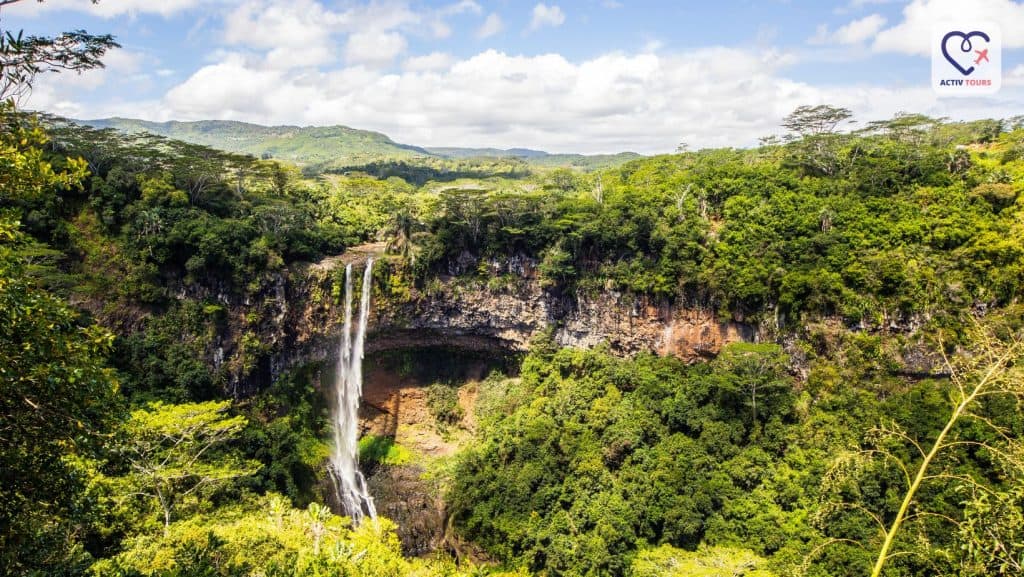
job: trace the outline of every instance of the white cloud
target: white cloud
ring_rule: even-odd
[[[364,64],[376,66],[385,66],[391,63],[394,59],[405,51],[407,44],[405,37],[396,32],[370,31],[351,33],[345,47],[345,59],[351,64]]]
[[[531,22],[529,26],[529,30],[536,30],[546,26],[557,27],[564,23],[565,19],[565,15],[559,6],[555,5],[549,6],[543,3],[539,3],[533,7]]]
[[[337,58],[333,35],[350,19],[346,14],[329,11],[315,0],[268,1],[264,0],[249,0],[236,7],[225,16],[224,41],[230,45],[243,46],[265,51],[265,65],[274,68],[312,67],[333,61]]]
[[[1004,73],[1002,81],[1004,91],[1008,87],[1024,87],[1024,65],[1019,65],[1009,71]]]
[[[427,11],[420,15],[417,15],[417,20],[421,18],[425,20],[434,37],[439,39],[448,38],[451,34],[451,28],[447,22],[447,18],[464,14],[480,14],[483,10],[481,6],[476,2],[472,0],[460,0],[460,1],[447,5],[431,11]],[[373,22],[368,22],[367,25],[373,26]]]
[[[354,5],[342,12],[330,10],[319,0],[247,0],[234,8],[225,18],[224,39],[228,44],[257,50],[264,55],[264,67],[285,69],[317,67],[339,62],[341,55],[347,63],[386,66],[406,51],[407,43],[402,30],[422,31],[423,27],[432,31],[434,37],[444,37],[451,33],[443,18],[464,13],[473,13],[481,10],[474,1],[464,0],[431,12],[415,13],[403,2],[375,2]],[[338,38],[347,33],[342,49],[338,49]]]
[[[446,20],[460,15],[483,13],[480,5],[472,0],[460,0],[435,9],[415,11],[403,0],[392,0],[354,4],[343,11],[328,10],[322,0],[244,0],[225,16],[224,37],[226,43],[259,51],[265,56],[264,65],[271,68],[288,68],[315,67],[340,61],[339,55],[350,64],[386,66],[407,49],[407,35],[443,38],[450,36],[451,29]],[[338,41],[343,41],[342,49],[338,48]]]
[[[504,26],[501,17],[496,13],[490,13],[476,33],[477,38],[484,39],[495,35],[501,32]]]
[[[847,84],[815,86],[786,77],[793,55],[757,48],[704,47],[676,53],[653,42],[635,52],[614,52],[583,60],[571,60],[558,54],[516,55],[489,50],[464,59],[442,52],[409,54],[408,39],[437,35],[446,18],[484,13],[475,1],[457,1],[440,8],[412,10],[406,2],[381,1],[330,9],[324,0],[232,0],[227,6],[223,32],[224,45],[207,53],[205,64],[193,72],[174,61],[174,73],[144,54],[118,50],[106,58],[110,68],[77,75],[43,75],[28,105],[75,117],[134,116],[155,120],[227,118],[266,124],[340,124],[382,131],[398,141],[421,145],[524,146],[555,151],[608,152],[625,150],[667,152],[683,139],[693,147],[753,145],[760,136],[779,132],[779,119],[803,104],[832,104],[852,108],[862,120],[888,118],[899,109],[964,119],[982,116],[1010,116],[1024,108],[1024,65],[1012,69],[999,96],[984,100],[938,100],[926,85],[890,86]],[[835,30],[821,29],[823,42],[868,43],[886,23],[873,14]],[[556,5],[537,4],[532,13],[539,26],[558,26],[567,18]],[[921,25],[916,6],[944,6],[944,0],[918,0],[905,9],[903,21],[890,30]],[[159,77],[175,78],[176,86],[158,99],[139,87]],[[501,17],[492,12],[476,32],[484,38],[502,28]],[[1004,36],[1010,42],[1012,21],[1003,14]],[[458,19],[460,26],[480,23],[480,15]],[[1019,6],[1002,0],[977,0],[983,4]]]
[[[903,0],[851,0],[850,7],[855,8],[860,8],[871,5],[883,5],[901,1]]]
[[[873,45],[873,49],[880,52],[899,52],[911,54],[926,55],[931,54],[930,45],[933,25],[946,22],[966,22],[989,21],[997,23],[1003,30],[1003,44],[1005,48],[1017,48],[1024,47],[1024,4],[1007,0],[915,0],[903,9],[903,21],[893,27],[881,31],[877,36]]]
[[[454,15],[466,13],[480,14],[483,9],[478,3],[472,0],[462,0],[441,8],[440,13],[444,15]]]
[[[224,40],[230,44],[242,45],[258,48],[272,48],[284,45],[291,46],[322,42],[331,35],[333,29],[344,22],[344,16],[327,10],[319,2],[312,0],[294,0],[286,2],[276,1],[250,0],[241,4],[225,16]]]
[[[844,25],[835,32],[834,37],[837,42],[841,44],[859,44],[874,37],[886,24],[886,19],[878,14],[873,14]]]
[[[816,27],[816,31],[814,35],[808,39],[808,43],[815,45],[819,45],[829,43],[831,40],[831,33],[827,24],[820,24]]]
[[[525,146],[556,151],[607,152],[626,150],[666,153],[683,138],[694,147],[753,145],[760,136],[779,132],[779,120],[799,105],[827,103],[852,108],[862,120],[887,118],[899,110],[913,110],[937,116],[970,117],[1009,114],[1020,109],[1020,94],[1004,87],[1003,99],[979,108],[976,103],[938,101],[927,87],[911,88],[844,85],[817,87],[785,78],[788,54],[717,47],[698,49],[685,54],[611,53],[577,63],[557,54],[518,56],[490,50],[459,61],[441,52],[407,59],[401,72],[386,72],[362,64],[326,72],[272,69],[240,54],[229,55],[223,62],[206,66],[169,92],[158,106],[138,111],[155,120],[227,118],[267,124],[339,124],[382,131],[398,141],[421,145]],[[61,96],[55,93],[51,101],[60,106]]]
[[[294,107],[307,99],[315,96],[315,87],[297,76],[288,77],[286,71],[251,67],[242,56],[235,56],[220,63],[202,68],[183,83],[169,91],[164,98],[166,105],[180,118],[221,118],[226,119],[257,118],[261,116],[272,117],[278,114],[280,110]]]
[[[69,89],[91,91],[114,82],[122,82],[130,78],[136,81],[143,79],[138,74],[150,60],[144,53],[119,48],[108,51],[103,59],[105,67],[86,73],[64,72],[59,74],[51,73],[45,73],[37,78],[52,84],[59,84]]]
[[[647,53],[652,53],[661,51],[664,47],[664,43],[660,40],[656,39],[651,39],[644,43],[642,50],[642,52]]]
[[[39,16],[49,11],[66,10],[74,10],[91,13],[106,18],[111,18],[124,15],[133,15],[149,13],[154,13],[166,17],[197,6],[204,3],[211,4],[217,0],[104,0],[96,4],[83,0],[49,0],[41,3],[30,1],[22,2],[3,7],[5,11],[25,17]]]
[[[426,55],[411,57],[405,60],[403,64],[403,69],[413,72],[435,71],[449,68],[454,63],[454,59],[450,54],[439,52],[434,52]]]
[[[1024,88],[1008,81],[1000,95],[981,106],[975,100],[938,100],[926,85],[912,87],[863,85],[813,86],[787,78],[785,72],[792,59],[787,53],[715,47],[679,53],[612,53],[576,62],[557,54],[520,56],[489,50],[459,61],[442,52],[408,58],[398,73],[356,64],[333,71],[272,68],[250,53],[224,53],[221,61],[203,67],[167,93],[160,102],[128,102],[97,99],[95,103],[81,103],[81,88],[58,83],[48,84],[34,95],[29,105],[79,117],[137,116],[155,120],[235,119],[264,124],[343,125],[382,131],[400,142],[422,145],[529,147],[554,151],[609,152],[627,150],[667,153],[683,139],[693,147],[754,145],[760,136],[780,133],[779,120],[801,104],[830,104],[852,108],[861,120],[888,118],[901,109],[957,118],[1010,116],[1023,108]]]
[[[861,44],[875,36],[885,25],[887,21],[884,17],[878,14],[873,14],[851,22],[841,27],[834,32],[830,32],[827,26],[823,24],[818,26],[815,35],[808,40],[810,44],[835,44],[852,45]]]
[[[106,71],[121,74],[128,74],[137,72],[142,68],[148,57],[143,53],[122,48],[118,48],[109,51],[104,55],[103,60]]]

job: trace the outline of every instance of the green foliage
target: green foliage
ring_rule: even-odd
[[[160,123],[120,118],[91,121],[96,128],[113,128],[132,133],[145,132],[223,150],[266,158],[270,157],[303,165],[339,162],[349,165],[358,165],[382,158],[411,158],[429,156],[425,151],[395,143],[383,134],[340,126],[327,127],[263,126],[234,121],[171,122]]]
[[[468,255],[480,260],[530,257],[547,289],[623,290],[716,307],[726,316],[770,319],[785,327],[806,317],[833,316],[855,325],[879,326],[914,316],[965,311],[974,301],[1002,305],[1018,299],[1024,265],[1024,247],[1021,243],[1019,190],[1024,160],[1000,164],[986,156],[1018,142],[988,125],[963,126],[911,115],[874,123],[856,133],[834,132],[849,111],[820,107],[803,111],[793,128],[800,136],[783,146],[752,150],[712,150],[638,160],[594,175],[553,172],[540,182],[547,185],[526,194],[527,185],[467,187],[439,192],[437,209],[420,217],[426,226],[421,265],[439,273],[465,272]]]
[[[1007,523],[982,538],[977,531],[978,510],[999,510],[1013,502],[1012,490],[1024,472],[1024,445],[1017,439],[1024,391],[1024,333],[1020,333],[1019,319],[983,325],[975,321],[968,325],[964,352],[946,363],[950,382],[912,391],[920,395],[916,402],[903,402],[893,407],[890,419],[869,430],[863,451],[841,454],[826,477],[825,497],[843,496],[823,507],[824,512],[834,507],[864,513],[880,525],[883,535],[871,576],[879,577],[887,565],[914,570],[930,567],[941,572],[950,570],[942,567],[959,556],[951,550],[950,527],[957,527],[968,542],[959,548],[968,552],[964,566],[992,564],[1004,572],[1020,556],[1012,542],[1003,541],[1017,530],[1013,517],[1006,519]],[[888,485],[886,499],[874,499],[870,491],[880,483]],[[961,510],[963,492],[973,497],[967,518]],[[988,546],[979,546],[978,540],[993,540]],[[863,536],[846,537],[864,541]]]
[[[105,245],[115,244],[119,250],[120,269],[144,264],[189,282],[215,287],[245,288],[266,271],[275,271],[296,260],[310,260],[326,252],[337,252],[343,247],[339,233],[331,224],[319,222],[310,189],[290,184],[288,172],[277,164],[143,133],[129,135],[78,126],[54,117],[46,121],[56,150],[60,156],[79,155],[91,171],[83,191],[87,207],[98,216],[102,226],[89,234],[102,235]],[[49,205],[45,199],[24,205],[25,211],[43,224],[70,220],[85,207],[79,203]],[[70,247],[91,254],[89,246]]]
[[[32,119],[17,116],[9,102],[0,104],[0,217],[0,451],[0,566],[12,574],[58,574],[72,570],[88,559],[77,536],[91,520],[96,506],[89,484],[104,437],[120,409],[116,379],[104,362],[114,336],[99,326],[89,324],[78,312],[39,286],[28,258],[46,248],[27,239],[8,207],[15,202],[31,201],[77,185],[85,168],[80,161],[70,161],[57,168],[44,160],[40,147],[44,139]],[[12,72],[4,68],[3,80],[8,83]],[[5,66],[12,54],[3,52]]]
[[[458,388],[445,383],[436,383],[427,387],[426,396],[427,407],[438,425],[442,427],[457,425],[464,416],[464,410],[459,404]]]
[[[715,360],[690,366],[664,358],[616,359],[604,351],[558,350],[549,339],[535,341],[518,378],[490,377],[478,386],[474,442],[430,479],[445,491],[454,531],[504,564],[549,575],[834,575],[867,573],[878,531],[898,510],[906,476],[895,461],[853,458],[864,450],[887,452],[909,464],[917,459],[903,439],[929,439],[948,412],[949,382],[899,374],[904,337],[885,332],[923,320],[957,334],[960,312],[1014,306],[1024,285],[1023,133],[993,121],[952,124],[919,115],[902,115],[843,134],[846,110],[820,107],[800,109],[786,121],[795,135],[785,143],[752,150],[712,150],[643,159],[572,159],[571,164],[597,171],[537,170],[560,160],[448,151],[440,158],[349,129],[265,129],[237,123],[133,127],[173,132],[194,143],[80,127],[49,118],[46,137],[33,120],[4,109],[0,151],[0,379],[2,384],[0,548],[5,566],[48,574],[80,574],[91,562],[96,575],[486,575],[488,568],[402,558],[388,521],[352,529],[324,507],[327,413],[310,371],[296,371],[229,410],[224,391],[228,369],[244,376],[270,351],[267,309],[237,307],[290,280],[290,265],[378,240],[393,254],[381,262],[378,295],[406,304],[421,294],[443,295],[442,277],[465,275],[473,285],[510,292],[535,279],[556,298],[578,298],[594,291],[624,292],[623,299],[699,307],[757,324],[788,347],[765,343],[728,345]],[[962,483],[929,483],[917,495],[918,506],[959,524],[921,515],[895,545],[915,553],[893,560],[891,574],[1015,574],[1020,572],[1020,480],[991,449],[1000,434],[1020,436],[1019,406],[987,400],[940,470],[985,481],[991,491],[972,492]],[[86,302],[99,321],[122,331],[111,360],[135,409],[110,438],[121,400],[102,359],[113,340],[40,287]],[[359,447],[365,464],[404,465],[412,455],[391,438],[366,436]],[[464,419],[456,388],[437,384],[427,390],[430,413],[445,428]],[[301,181],[297,168],[206,148],[228,134],[240,150],[303,161],[307,173],[332,171],[319,182]],[[237,337],[234,357],[215,369],[204,361],[228,327]],[[391,360],[409,374],[425,363],[408,356]],[[862,433],[880,422],[890,434]]]
[[[102,58],[108,50],[120,47],[110,35],[91,35],[82,30],[60,33],[51,37],[25,36],[20,30],[16,36],[7,30],[0,34],[0,101],[21,97],[30,91],[37,74],[67,71],[81,72],[103,67]]]
[[[370,435],[364,435],[359,441],[359,462],[366,467],[372,467],[376,465],[395,466],[405,465],[413,461],[413,453],[407,448],[396,443],[393,437]]]
[[[15,201],[35,200],[46,194],[54,194],[57,190],[78,187],[86,174],[84,163],[79,159],[62,159],[63,170],[54,167],[45,157],[42,147],[48,140],[36,117],[19,114],[15,109],[13,103],[5,100],[0,102],[0,166],[0,201],[5,204]]]
[[[346,243],[353,244],[373,238],[377,233],[393,225],[394,215],[403,212],[407,213],[411,219],[415,209],[410,199],[413,189],[402,180],[397,178],[381,180],[362,175],[351,175],[343,177],[331,177],[327,179],[318,208],[324,221],[336,225],[344,232]],[[411,240],[411,220],[407,227],[398,227],[400,231],[405,228]]]
[[[210,515],[201,515],[172,524],[165,535],[141,535],[128,541],[124,551],[93,566],[92,573],[97,576],[122,575],[165,577],[188,575],[235,577],[264,575],[278,577],[311,577],[333,575],[376,577],[396,577],[418,571],[425,575],[433,575],[432,562],[410,561],[403,559],[393,525],[386,518],[352,529],[344,518],[332,514],[322,506],[313,504],[305,511],[292,508],[283,497],[270,495],[234,506],[221,508]]]
[[[173,402],[192,400],[208,400],[218,395],[218,375],[203,359],[206,348],[219,326],[217,318],[207,314],[206,305],[192,301],[185,301],[160,315],[147,319],[140,329],[116,341],[115,365],[130,377],[125,384],[125,393],[138,398],[156,398]]]
[[[157,402],[132,412],[122,431],[123,439],[118,452],[127,463],[128,475],[123,479],[126,495],[146,497],[162,519],[166,533],[177,509],[186,504],[190,496],[222,486],[236,478],[252,474],[256,469],[255,463],[243,461],[231,452],[223,450],[223,445],[236,438],[247,422],[243,416],[227,416],[232,401],[212,401],[205,403],[167,405]]]
[[[1019,481],[1008,490],[975,493],[966,504],[963,523],[958,527],[957,536],[963,552],[961,576],[1001,576],[1020,575],[1024,570],[1024,497],[1024,485]]]
[[[247,458],[259,462],[261,466],[254,474],[239,480],[239,484],[257,493],[274,492],[287,496],[293,503],[304,506],[323,498],[321,480],[327,476],[326,463],[330,452],[326,400],[314,385],[311,371],[315,366],[285,374],[269,388],[247,402],[244,409],[248,424],[240,436],[238,444],[241,453]]]
[[[443,180],[452,173],[492,175],[518,169],[525,173],[524,163],[534,167],[570,167],[587,170],[616,166],[640,156],[634,153],[606,155],[552,154],[537,151],[514,149],[510,150],[455,148],[422,148],[395,143],[384,134],[341,126],[313,127],[281,126],[264,126],[234,121],[165,122],[161,123],[121,118],[90,121],[97,128],[112,128],[131,133],[147,132],[165,137],[264,159],[271,158],[294,163],[312,172],[361,170],[379,177],[399,176],[411,182],[423,183],[427,180]]]
[[[765,569],[767,562],[750,551],[720,547],[702,548],[695,552],[685,551],[664,545],[659,548],[643,551],[636,558],[627,573],[628,577],[772,577],[773,573]]]
[[[791,386],[783,371],[785,359],[775,346],[742,346],[711,370],[706,366],[688,368],[673,360],[645,357],[626,362],[597,351],[563,350],[552,353],[532,353],[523,363],[522,382],[529,395],[504,414],[486,413],[480,424],[479,441],[460,457],[448,496],[454,521],[461,532],[507,563],[525,563],[530,569],[555,575],[626,574],[632,555],[646,544],[665,543],[690,549],[703,541],[729,543],[737,539],[763,555],[798,543],[812,534],[793,507],[802,500],[801,492],[813,486],[813,478],[781,481],[787,466],[781,461],[793,421]],[[755,387],[764,394],[756,414],[751,411],[745,391]],[[774,533],[779,524],[793,526],[784,536]],[[784,392],[776,383],[788,383]]]

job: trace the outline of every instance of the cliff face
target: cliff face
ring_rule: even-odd
[[[606,343],[613,352],[629,356],[646,351],[664,355],[673,355],[690,361],[713,356],[728,342],[755,340],[756,334],[754,327],[740,323],[719,321],[711,311],[678,307],[612,291],[608,291],[589,296],[579,294],[573,298],[544,290],[536,279],[528,277],[515,280],[511,286],[495,289],[453,278],[442,284],[440,290],[428,295],[423,295],[399,306],[379,311],[371,328],[374,334],[367,345],[374,349],[396,348],[416,344],[446,344],[477,348],[490,346],[525,352],[534,337],[550,328],[555,342],[562,346],[591,347]]]
[[[476,350],[526,351],[532,338],[550,329],[555,342],[563,346],[592,347],[605,342],[613,352],[627,356],[647,351],[692,361],[713,356],[728,342],[756,340],[756,327],[736,322],[721,322],[711,311],[679,307],[613,291],[571,297],[543,289],[535,274],[533,263],[519,260],[490,264],[506,280],[499,286],[491,286],[459,276],[449,276],[431,284],[429,292],[412,291],[396,297],[387,288],[387,272],[383,266],[375,276],[375,288],[366,352],[437,345]],[[333,361],[341,328],[345,265],[352,263],[358,277],[367,258],[380,253],[380,246],[367,246],[309,265],[298,266],[265,278],[259,291],[241,298],[224,291],[182,288],[177,297],[223,304],[227,317],[205,351],[211,364],[225,374],[227,391],[236,396],[248,396],[271,382],[288,368],[317,361]]]
[[[710,310],[680,306],[607,289],[591,294],[567,295],[545,289],[536,275],[535,262],[524,259],[484,263],[491,268],[490,283],[480,282],[460,269],[431,283],[427,290],[394,289],[387,262],[376,269],[367,353],[393,349],[434,346],[501,352],[526,350],[534,337],[549,330],[557,345],[589,348],[604,343],[615,353],[627,356],[647,351],[666,356],[675,356],[690,362],[714,357],[726,343],[741,341],[795,342],[790,334],[733,320],[722,321]],[[224,289],[183,286],[175,290],[176,298],[220,305],[224,317],[208,330],[203,353],[232,396],[247,397],[264,388],[290,368],[317,362],[334,363],[341,331],[345,265],[353,264],[356,284],[368,257],[381,255],[382,246],[366,245],[310,265],[301,265],[263,277],[256,288],[243,295]],[[105,318],[103,303],[82,303],[109,326],[122,333],[138,331],[145,325],[145,313]],[[901,352],[899,364],[914,374],[932,372],[933,359],[919,359],[919,349]],[[802,352],[795,346],[787,346],[798,366]],[[833,332],[849,331],[833,320]],[[913,333],[912,327],[898,329],[894,332]]]

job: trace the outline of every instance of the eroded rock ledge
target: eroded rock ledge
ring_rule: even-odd
[[[564,295],[542,287],[533,262],[519,259],[488,263],[497,282],[484,283],[458,270],[431,283],[428,291],[394,291],[389,285],[387,265],[378,267],[366,352],[434,346],[501,352],[524,352],[537,335],[550,331],[555,342],[561,346],[592,347],[605,343],[611,352],[628,357],[645,351],[693,362],[713,357],[729,342],[779,341],[792,353],[797,366],[803,354],[792,338],[772,328],[717,318],[712,310],[675,305],[637,295],[602,289],[593,294]],[[382,247],[369,246],[312,264],[297,266],[262,279],[259,290],[241,297],[225,290],[183,289],[179,297],[220,304],[226,312],[206,350],[207,361],[223,376],[226,392],[237,397],[246,397],[267,386],[291,368],[319,362],[327,367],[335,361],[343,316],[341,306],[345,265],[352,263],[359,275],[368,256],[379,256]],[[934,359],[914,357],[920,346],[900,352],[900,363],[908,372],[926,374],[934,371]],[[837,321],[826,321],[835,325],[833,332],[853,330]],[[909,335],[916,332],[910,325],[890,331]],[[804,375],[806,367],[795,366],[794,373]]]
[[[415,291],[398,299],[386,291],[386,282],[376,279],[366,352],[438,345],[474,350],[525,351],[533,338],[549,329],[558,345],[590,348],[606,342],[611,352],[627,356],[647,351],[663,355],[672,355],[691,361],[715,356],[725,343],[757,340],[756,327],[738,322],[722,322],[710,311],[680,307],[612,291],[603,291],[595,295],[561,295],[542,288],[531,263],[517,262],[515,266],[505,263],[492,265],[502,269],[508,282],[498,289],[460,276],[447,276],[432,284],[430,293]],[[340,304],[345,265],[351,263],[360,271],[367,257],[373,255],[372,249],[361,252],[357,250],[277,275],[260,296],[229,306],[231,319],[210,354],[213,363],[227,363],[232,393],[242,397],[266,385],[288,368],[309,362],[334,360],[343,317]],[[255,367],[250,362],[248,372],[229,364],[238,354],[243,333],[255,333],[265,349]]]
[[[544,290],[536,279],[528,278],[516,280],[513,287],[496,290],[455,278],[445,281],[440,292],[431,296],[421,296],[394,308],[379,310],[371,327],[373,335],[367,345],[376,350],[414,345],[451,345],[472,348],[498,347],[508,350],[525,351],[534,337],[550,329],[555,342],[562,346],[591,347],[606,343],[613,352],[625,355],[649,352],[692,360],[716,355],[724,344],[737,341],[753,341],[756,337],[755,327],[737,322],[721,322],[711,311],[683,308],[609,291],[590,296],[569,297]]]

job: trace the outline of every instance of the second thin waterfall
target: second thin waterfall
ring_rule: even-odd
[[[338,498],[346,514],[357,524],[366,516],[376,519],[376,512],[373,500],[367,491],[365,479],[358,467],[358,414],[362,391],[362,369],[365,335],[370,306],[373,258],[367,260],[362,282],[358,322],[353,336],[352,299],[352,264],[347,265],[345,275],[344,314],[344,325],[334,386],[334,447],[331,459],[331,473]]]

